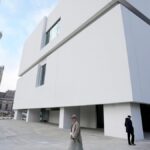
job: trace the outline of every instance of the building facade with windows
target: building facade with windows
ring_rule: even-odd
[[[4,66],[0,66],[0,85],[1,83],[1,82],[3,74]]]
[[[9,116],[7,115],[12,116],[13,116],[13,108],[12,110],[13,106],[14,99],[15,91],[9,90],[5,92],[0,92],[0,117],[3,116]]]
[[[22,115],[22,111],[27,110],[26,122],[35,121],[46,121],[52,123],[58,124],[60,128],[70,128],[71,122],[70,118],[73,113],[77,114],[81,127],[94,128],[104,128],[104,135],[125,138],[126,134],[124,124],[125,118],[128,114],[132,116],[136,139],[144,139],[144,131],[150,131],[148,120],[149,119],[150,101],[150,61],[149,57],[150,53],[150,19],[150,11],[148,6],[150,6],[150,1],[130,0],[60,0],[59,5],[48,17],[44,17],[33,33],[29,36],[25,43],[21,62],[19,75],[20,77],[18,81],[14,104],[15,115],[14,119],[21,119]]]

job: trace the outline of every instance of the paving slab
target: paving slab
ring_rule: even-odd
[[[0,150],[67,150],[69,143],[69,132],[71,131],[67,130],[59,129],[56,125],[41,123],[27,123],[23,121],[7,120],[0,120]],[[148,133],[145,135],[147,139],[139,141],[136,141],[136,146],[130,146],[128,145],[126,140],[124,139],[115,138],[109,137],[105,137],[102,130],[82,129],[82,135],[84,150],[150,150],[150,134]]]

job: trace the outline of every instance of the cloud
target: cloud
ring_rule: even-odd
[[[35,23],[35,24],[39,23],[40,20],[45,16],[47,16],[54,10],[55,6],[54,5],[50,8],[48,8],[35,11],[32,17],[32,18]]]
[[[0,91],[4,91],[3,92],[10,89],[13,90],[17,89],[16,88],[16,84],[18,79],[18,76],[16,76],[18,73],[18,68],[17,66],[14,70],[10,71],[7,67],[8,66],[5,66],[3,75],[2,80],[0,87]]]
[[[0,91],[5,91],[9,89],[14,89],[16,88],[16,84],[18,77],[18,72],[20,61],[22,51],[24,43],[24,42],[29,34],[31,34],[34,29],[35,29],[37,25],[44,16],[48,16],[53,10],[57,4],[58,0],[43,0],[45,1],[39,0],[2,0],[0,4],[1,8],[0,13],[0,31],[2,31],[3,35],[2,39],[0,41],[0,65],[4,65],[5,67],[1,85],[0,86]]]
[[[3,65],[4,63],[5,69],[4,67],[4,72],[2,80],[0,87],[0,91],[5,91],[9,89],[15,89],[16,87],[16,83],[18,78],[17,74],[18,76],[19,60],[18,58],[20,57],[20,52],[18,49],[18,54],[17,52],[15,57],[11,57],[13,56],[8,52],[10,51],[6,49],[1,46],[0,47],[0,64]]]
[[[31,5],[35,5],[33,6],[38,9],[41,8],[48,8],[49,6],[53,6],[51,4],[55,5],[56,4],[58,3],[58,0],[42,0],[44,1],[40,0],[33,0],[35,1],[31,1]]]
[[[42,8],[43,7],[39,8],[36,8],[38,7],[34,8],[35,9],[31,12],[33,13],[29,13],[20,21],[20,25],[22,26],[22,28],[27,36],[32,33],[32,32],[36,27],[45,15],[46,16],[47,16],[53,11],[57,4],[57,0],[54,4],[49,6],[50,5],[46,5],[46,7]],[[36,5],[40,5],[41,5],[41,4],[43,1],[42,2],[38,0],[35,1],[38,1],[38,4],[36,2]]]
[[[20,5],[21,5],[21,0],[1,0],[1,6],[2,4],[4,8],[5,6],[5,10],[6,8],[8,12],[11,13],[17,13],[18,10]]]
[[[15,34],[15,33],[14,29],[9,26],[9,22],[8,21],[4,15],[0,14],[0,30],[3,34],[4,38],[6,36],[10,36]]]

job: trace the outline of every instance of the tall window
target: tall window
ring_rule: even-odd
[[[44,84],[45,78],[46,68],[46,64],[39,66],[38,70],[37,81],[37,86],[40,86]]]
[[[5,110],[8,110],[8,104],[5,105]]]
[[[58,19],[54,25],[46,32],[46,39],[45,44],[47,44],[58,36],[60,32],[60,19]]]

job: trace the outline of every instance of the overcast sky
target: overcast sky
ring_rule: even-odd
[[[40,21],[43,17],[49,15],[49,13],[53,11],[53,10],[56,6],[59,0],[0,0],[0,30],[3,34],[3,36],[1,40],[0,41],[0,66],[3,65],[5,66],[4,72],[1,85],[0,86],[0,91],[5,91],[9,89],[11,90],[15,90],[16,88],[16,84],[18,77],[18,71],[20,63],[22,53],[23,45],[26,39],[32,32],[36,26]]]

